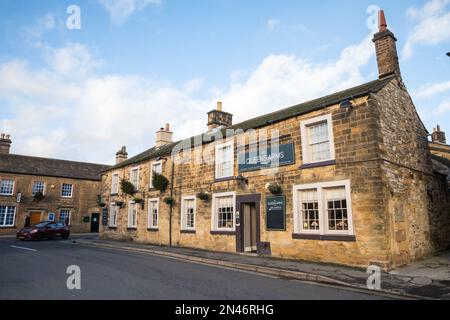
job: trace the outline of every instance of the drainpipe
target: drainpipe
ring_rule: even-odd
[[[169,217],[169,247],[172,247],[172,219],[173,207],[173,203],[170,204]],[[171,168],[171,183],[170,181],[171,186],[170,195],[171,199],[173,199],[174,187],[174,158],[175,157],[171,156],[171,163],[172,161]]]

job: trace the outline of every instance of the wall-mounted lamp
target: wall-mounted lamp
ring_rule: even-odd
[[[353,106],[353,105],[349,99],[346,99],[340,102],[340,108],[343,109],[348,110],[346,111],[352,110]]]
[[[238,175],[235,179],[241,184],[248,184],[248,179],[246,178],[242,175]]]

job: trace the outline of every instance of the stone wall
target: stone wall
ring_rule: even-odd
[[[380,163],[376,161],[380,139],[378,127],[378,113],[370,106],[368,96],[355,101],[355,108],[351,111],[341,110],[337,104],[326,109],[286,120],[263,128],[265,130],[276,129],[286,140],[294,142],[296,164],[279,168],[275,172],[269,169],[242,174],[248,179],[248,185],[241,186],[234,180],[216,182],[214,178],[214,165],[189,163],[175,165],[174,178],[174,197],[176,201],[172,214],[172,245],[231,252],[236,252],[236,240],[234,235],[211,235],[211,202],[205,202],[197,199],[196,234],[187,234],[180,232],[181,197],[195,195],[200,191],[207,191],[211,194],[228,191],[235,191],[236,195],[261,194],[261,241],[271,242],[272,256],[364,266],[371,262],[376,262],[384,266],[389,266],[389,221],[384,209],[384,198]],[[353,223],[357,241],[347,241],[293,240],[293,215],[292,190],[294,185],[341,180],[351,179],[353,210]],[[160,196],[160,227],[158,232],[146,230],[147,218],[146,210],[140,210],[137,230],[127,230],[127,207],[121,210],[117,229],[103,228],[101,237],[121,239],[134,239],[135,241],[159,244],[168,244],[169,207],[161,201],[167,194],[161,195],[148,191],[150,160],[117,170],[121,176],[129,179],[131,168],[139,165],[141,169],[140,179],[146,199]],[[336,156],[336,164],[317,168],[299,169],[302,162],[302,156],[300,130],[300,121],[329,113],[333,115],[333,127]],[[265,199],[268,194],[265,188],[266,183],[276,181],[281,182],[286,198],[287,231],[267,231],[265,217]],[[117,196],[109,196],[112,170],[104,178],[104,197],[111,201],[115,200]],[[164,166],[164,176],[170,177],[171,161],[169,156]],[[212,149],[214,144],[206,144],[202,149]],[[234,175],[238,175],[236,165]],[[122,195],[118,198],[125,199]],[[126,202],[132,199],[128,197]]]
[[[211,194],[233,191],[238,197],[242,195],[260,195],[260,236],[262,242],[270,242],[272,256],[363,267],[375,263],[387,270],[427,255],[445,246],[448,237],[445,233],[448,228],[448,215],[444,209],[445,204],[448,211],[448,193],[439,187],[440,178],[432,172],[425,130],[416,113],[411,100],[399,81],[395,79],[378,94],[359,98],[353,101],[353,109],[345,110],[336,105],[269,125],[257,131],[259,135],[263,131],[278,130],[283,141],[295,143],[295,164],[273,169],[239,173],[237,166],[237,141],[249,141],[249,132],[234,137],[235,153],[234,177],[241,173],[248,181],[247,185],[234,180],[215,181],[214,164],[200,163],[189,161],[183,164],[178,163],[179,158],[175,157],[173,193],[175,204],[172,209],[172,230],[170,234],[170,206],[163,203],[162,199],[170,194],[170,189],[164,194],[148,190],[150,160],[119,169],[120,175],[129,179],[131,168],[139,165],[141,172],[140,191],[146,199],[160,197],[160,223],[158,232],[147,230],[147,208],[139,209],[138,230],[127,230],[127,207],[121,210],[117,229],[102,228],[102,238],[132,239],[138,242],[167,245],[171,239],[172,245],[218,251],[236,252],[236,234],[211,234],[211,201],[196,200],[196,233],[185,233],[180,231],[181,200],[183,196],[194,196],[202,190]],[[357,241],[295,239],[294,235],[293,186],[298,185],[350,179],[354,234]],[[312,168],[299,168],[303,163],[300,129],[300,121],[328,114],[332,115],[336,159],[335,163]],[[275,182],[281,184],[286,200],[286,231],[267,231],[265,200],[269,194],[264,185]],[[122,195],[110,196],[111,171],[104,176],[103,193],[108,202],[126,198]],[[172,172],[172,158],[168,155],[163,167],[164,175],[170,179]],[[209,143],[197,148],[198,153],[213,153],[215,143]],[[432,201],[428,193],[432,193]]]
[[[0,196],[0,205],[12,206],[16,206],[16,212],[15,227],[11,228],[0,228],[0,234],[13,234],[19,229],[23,228],[26,215],[31,211],[42,211],[41,220],[47,220],[49,211],[56,214],[56,219],[59,219],[59,209],[71,209],[71,232],[90,232],[90,222],[83,222],[83,217],[91,216],[92,213],[99,213],[99,208],[97,204],[97,197],[101,192],[101,181],[95,181],[61,178],[53,177],[0,173],[0,179],[11,179],[15,180],[15,188],[13,196]],[[32,196],[32,186],[34,181],[41,181],[45,182],[45,195],[42,201],[38,203],[34,202]],[[73,194],[72,198],[63,198],[60,196],[62,183],[66,183],[73,184]],[[18,191],[22,193],[21,201],[17,204],[16,199]]]
[[[382,142],[379,155],[383,158],[383,183],[386,202],[386,212],[391,222],[391,247],[392,261],[395,267],[427,256],[449,245],[448,236],[450,212],[450,205],[447,194],[447,188],[442,187],[442,178],[433,173],[430,153],[427,138],[428,134],[418,115],[411,99],[403,85],[400,81],[394,80],[384,88],[376,95],[375,106],[379,111]]]

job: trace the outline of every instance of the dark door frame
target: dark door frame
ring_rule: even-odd
[[[98,213],[91,213],[91,219],[90,232],[99,232],[100,224],[100,214]],[[96,223],[97,227],[97,231],[93,231],[93,219],[95,215],[97,217],[97,221]]]
[[[252,194],[250,195],[242,195],[236,196],[236,207],[239,212],[239,225],[236,224],[236,252],[244,252],[243,239],[243,230],[242,225],[243,221],[242,216],[242,204],[255,204],[256,214],[256,244],[259,249],[261,240],[260,229],[260,221],[261,199],[261,194]]]

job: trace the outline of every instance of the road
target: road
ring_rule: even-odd
[[[360,292],[302,282],[271,277],[245,272],[203,265],[150,255],[116,250],[82,246],[69,241],[57,240],[26,242],[2,238],[0,242],[0,299],[124,299],[219,300],[259,300],[282,299],[290,300],[313,299],[380,299],[378,297]],[[70,265],[78,265],[81,271],[81,290],[69,290],[65,284],[70,275],[65,272]]]

